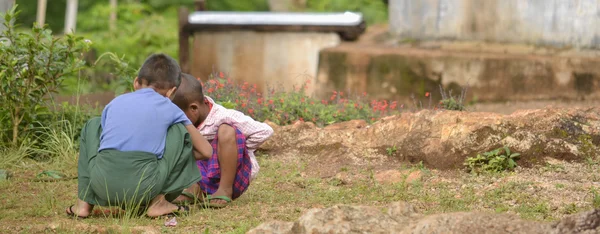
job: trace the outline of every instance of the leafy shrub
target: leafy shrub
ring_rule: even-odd
[[[507,170],[512,170],[517,166],[516,162],[521,154],[517,153],[511,153],[508,147],[505,146],[485,153],[479,154],[475,157],[470,157],[466,159],[465,164],[467,167],[468,172],[474,173],[489,172],[499,172]]]
[[[203,85],[205,95],[209,96],[225,107],[238,110],[260,121],[268,120],[281,125],[290,124],[298,120],[313,122],[320,126],[356,119],[362,119],[368,122],[372,122],[383,116],[398,114],[403,110],[404,105],[398,105],[396,101],[389,102],[385,100],[381,101],[373,100],[369,102],[365,92],[361,95],[346,95],[342,92],[333,91],[329,99],[320,100],[306,95],[305,91],[310,84],[309,79],[300,87],[296,87],[290,92],[268,88],[264,95],[257,91],[257,84],[249,84],[245,82],[241,84],[234,82],[221,71],[210,75],[207,81]]]
[[[46,103],[50,94],[57,92],[66,76],[76,73],[84,66],[84,62],[81,58],[81,54],[87,50],[89,45],[83,38],[70,35],[58,38],[53,37],[50,30],[45,27],[34,25],[30,33],[15,32],[14,22],[19,13],[15,6],[4,15],[6,30],[0,34],[0,92],[0,101],[8,113],[1,113],[8,116],[9,133],[5,132],[1,135],[10,139],[0,139],[4,142],[10,141],[12,146],[17,146],[21,136],[31,130],[30,125],[36,121],[39,114],[47,111]],[[4,125],[1,129],[5,129]]]

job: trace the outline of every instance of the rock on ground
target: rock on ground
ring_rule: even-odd
[[[371,125],[367,125],[363,120],[357,120],[331,125],[324,128],[319,128],[309,122],[300,122],[287,126],[276,126],[270,123],[274,127],[275,133],[260,149],[277,153],[295,150],[334,158],[344,156],[349,157],[356,161],[370,157],[391,157],[415,163],[421,161],[430,168],[451,169],[463,167],[464,160],[468,157],[507,145],[514,152],[522,153],[519,165],[529,165],[543,162],[546,157],[564,160],[579,160],[599,154],[600,136],[600,107],[590,108],[524,110],[508,115],[480,112],[439,111],[425,110],[415,113],[404,113],[400,115],[387,117]]]
[[[523,220],[514,215],[485,213],[481,212],[461,212],[438,214],[426,216],[418,214],[411,205],[403,202],[396,202],[383,209],[375,207],[339,205],[322,209],[312,209],[308,211],[295,222],[289,222],[273,221],[262,224],[248,232],[252,234],[263,233],[283,234],[326,233],[330,234],[341,233],[409,233],[413,234],[426,233],[499,233],[595,233],[600,233],[600,210],[584,212],[567,217],[555,223],[536,222]]]

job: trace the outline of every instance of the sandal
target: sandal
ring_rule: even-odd
[[[66,212],[67,216],[71,217],[71,218],[75,217],[81,219],[85,219],[88,217],[86,216],[80,216],[75,214],[72,209],[74,206],[75,205],[71,205]]]
[[[215,208],[215,209],[227,207],[232,201],[231,198],[230,198],[226,196],[215,196],[207,195],[206,199],[207,201],[204,205],[205,207],[210,208]],[[211,203],[212,200],[223,200],[227,202],[223,204]]]

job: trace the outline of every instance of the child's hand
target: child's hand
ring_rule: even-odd
[[[190,134],[193,145],[194,150],[193,151],[194,156],[196,160],[206,160],[211,158],[213,151],[212,147],[208,141],[199,132],[194,126],[190,124],[191,125],[186,125],[186,128]]]

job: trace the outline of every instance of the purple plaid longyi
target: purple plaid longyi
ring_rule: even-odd
[[[238,157],[237,170],[234,182],[232,199],[238,198],[249,186],[252,167],[252,164],[245,144],[246,140],[245,136],[241,132],[241,131],[234,126],[232,126],[236,132],[237,153]],[[212,194],[217,191],[220,181],[220,169],[218,159],[218,133],[211,143],[213,150],[213,154],[209,160],[198,160],[197,163],[202,175],[202,179],[198,182],[202,190],[208,194]]]

